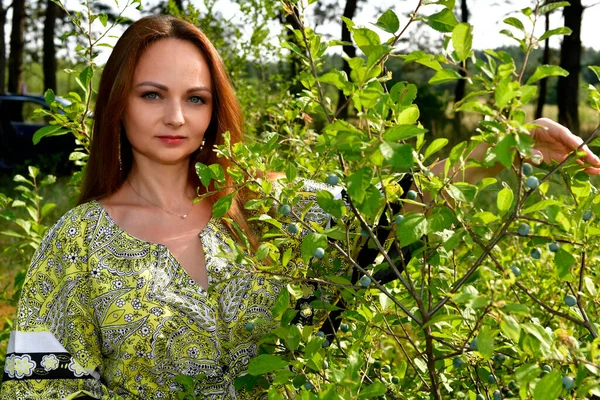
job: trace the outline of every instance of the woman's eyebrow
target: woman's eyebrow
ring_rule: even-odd
[[[166,92],[168,92],[168,88],[165,86],[161,84],[155,82],[149,81],[145,81],[137,84],[135,87],[146,86],[152,86],[157,88]],[[187,89],[186,93],[202,91],[206,91],[210,93],[211,91],[208,87],[204,86],[196,86],[198,87],[194,87]]]

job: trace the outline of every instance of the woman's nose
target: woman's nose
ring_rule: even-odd
[[[185,120],[182,107],[180,103],[176,101],[167,103],[166,109],[164,115],[164,123],[171,126],[176,127],[182,126],[184,124]]]

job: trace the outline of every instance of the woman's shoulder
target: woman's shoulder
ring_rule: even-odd
[[[46,234],[46,239],[55,239],[66,235],[71,238],[83,235],[90,223],[98,220],[102,209],[98,202],[93,200],[76,205],[64,213],[53,225]]]

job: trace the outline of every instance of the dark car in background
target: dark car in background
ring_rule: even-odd
[[[39,108],[49,108],[42,95],[29,95],[1,94],[0,99],[0,172],[5,173],[16,172],[17,168],[26,165],[35,165],[53,169],[45,172],[67,171],[70,163],[68,159],[69,155],[76,147],[73,135],[69,134],[53,137],[44,138],[35,146],[32,139],[36,131],[40,128],[49,125],[47,118],[34,115],[34,111]],[[65,105],[69,105],[69,101],[58,97],[55,99]]]

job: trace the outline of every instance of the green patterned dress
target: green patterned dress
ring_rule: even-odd
[[[46,234],[28,270],[9,343],[0,399],[71,399],[78,398],[109,399],[116,395],[129,399],[176,399],[181,387],[175,380],[176,375],[201,376],[196,389],[199,398],[214,399],[255,398],[257,393],[236,392],[233,383],[236,378],[245,374],[249,360],[257,354],[257,341],[269,328],[272,308],[281,288],[278,280],[246,271],[218,254],[229,251],[230,233],[220,221],[212,219],[199,235],[205,254],[209,286],[215,289],[207,292],[190,277],[165,246],[141,240],[120,229],[97,201],[91,201],[69,210]],[[339,199],[339,190],[307,180],[305,186],[306,202],[319,189],[330,188]],[[328,215],[314,206],[305,218],[327,223]],[[246,328],[246,323],[255,320],[267,321],[251,331]]]

